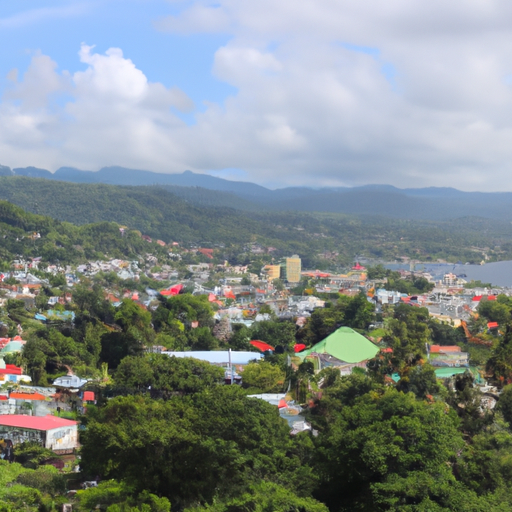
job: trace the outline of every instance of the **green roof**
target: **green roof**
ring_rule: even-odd
[[[297,354],[302,359],[312,353],[328,354],[343,362],[350,363],[358,363],[372,358],[379,352],[379,348],[366,338],[349,327],[341,327],[326,338],[312,347]]]
[[[17,341],[10,341],[0,352],[0,353],[5,354],[3,353],[20,352],[23,348],[23,344]]]

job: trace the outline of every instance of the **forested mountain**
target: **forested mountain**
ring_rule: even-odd
[[[193,203],[203,206],[227,207],[253,211],[263,208],[274,211],[298,211],[343,213],[360,215],[376,215],[396,218],[426,220],[445,220],[471,216],[512,221],[512,193],[506,192],[494,193],[464,192],[450,188],[436,187],[412,189],[401,189],[387,185],[371,185],[356,187],[336,187],[315,189],[306,187],[290,187],[273,190],[248,182],[231,181],[204,174],[199,174],[188,171],[172,174],[165,174],[119,167],[105,167],[96,172],[63,167],[52,173],[44,169],[33,167],[11,169],[0,165],[0,176],[21,176],[79,183],[99,183],[115,185],[140,186],[163,185],[175,195]]]
[[[404,220],[375,216],[351,216],[337,213],[275,212],[263,210],[245,211],[225,207],[199,206],[183,200],[160,187],[123,187],[98,184],[77,184],[16,176],[10,177],[2,176],[0,180],[0,199],[5,199],[32,212],[79,225],[87,223],[114,222],[167,242],[173,241],[209,246],[225,246],[224,258],[244,263],[246,256],[240,259],[243,246],[253,243],[276,248],[275,256],[297,253],[301,255],[304,265],[309,268],[320,268],[339,263],[349,264],[358,255],[374,258],[396,258],[404,255],[419,259],[432,260],[439,258],[480,262],[483,249],[491,259],[512,259],[512,227],[510,223],[471,218],[442,222]],[[322,259],[326,251],[336,254],[336,260],[327,261]]]

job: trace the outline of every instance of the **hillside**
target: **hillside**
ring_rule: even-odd
[[[11,261],[20,257],[40,257],[45,261],[64,264],[81,262],[93,259],[120,258],[129,258],[134,259],[140,254],[147,250],[147,244],[135,231],[127,230],[122,236],[118,224],[111,222],[100,222],[76,226],[69,223],[60,222],[49,217],[26,212],[21,208],[6,201],[0,201],[0,264],[3,270],[9,269]]]
[[[33,167],[11,169],[0,165],[0,176],[21,176],[77,183],[97,183],[127,186],[162,186],[176,196],[196,205],[235,208],[240,210],[257,211],[263,209],[271,211],[299,211],[340,213],[360,215],[379,215],[393,218],[442,221],[470,216],[512,221],[512,192],[494,193],[464,192],[455,189],[434,187],[417,189],[401,189],[387,185],[370,185],[350,188],[346,187],[319,188],[293,187],[271,190],[253,183],[227,180],[204,174],[199,174],[188,171],[181,173],[168,174],[118,167],[106,167],[95,172],[63,167],[52,173],[47,170]]]
[[[35,213],[79,225],[102,222],[114,222],[167,242],[173,241],[210,247],[223,248],[219,256],[234,262],[246,263],[254,258],[247,249],[249,243],[257,243],[263,247],[274,246],[273,258],[298,253],[308,268],[323,268],[350,263],[357,257],[393,259],[403,256],[426,260],[447,259],[451,261],[481,261],[484,252],[492,259],[512,259],[512,226],[509,222],[493,221],[472,217],[442,222],[406,220],[364,215],[356,216],[336,213],[276,212],[262,208],[246,211],[223,207],[201,206],[185,201],[161,187],[123,187],[98,184],[79,184],[15,176],[1,176],[0,181],[0,197]],[[205,194],[204,189],[195,189],[190,196]]]

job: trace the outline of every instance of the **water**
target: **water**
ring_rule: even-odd
[[[440,264],[430,263],[422,263],[414,265],[414,270],[429,272],[435,280],[442,279],[444,274],[450,272],[460,276],[465,274],[464,279],[468,281],[475,280],[479,280],[485,283],[490,283],[495,286],[500,287],[512,287],[512,261],[500,261],[502,262],[489,263],[482,265]],[[409,264],[385,264],[384,266],[392,270],[401,270],[399,269],[410,270]]]

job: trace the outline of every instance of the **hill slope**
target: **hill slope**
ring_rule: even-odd
[[[304,187],[293,187],[271,190],[253,183],[232,181],[189,171],[176,174],[165,174],[119,167],[106,167],[94,172],[65,167],[59,169],[53,174],[46,170],[33,167],[11,169],[0,165],[0,175],[7,176],[15,175],[78,183],[98,183],[129,186],[143,186],[162,185],[176,196],[196,205],[224,207],[253,211],[264,209],[274,211],[294,211],[325,212],[385,216],[405,219],[434,220],[454,219],[468,216],[512,220],[512,193],[492,193],[464,192],[449,188],[400,189],[387,185],[371,185],[351,188],[345,187],[315,189]]]
[[[0,199],[6,199],[30,211],[77,224],[113,221],[167,242],[174,241],[205,246],[226,246],[222,256],[232,262],[246,263],[255,257],[245,250],[251,242],[276,248],[272,255],[276,257],[298,253],[308,268],[322,268],[344,262],[351,262],[357,255],[390,259],[402,256],[424,259],[448,258],[452,260],[480,261],[484,252],[494,259],[512,259],[512,225],[508,222],[471,218],[441,222],[421,221],[387,218],[383,216],[352,216],[336,213],[277,212],[264,210],[244,211],[223,207],[200,207],[182,200],[160,187],[124,187],[95,184],[79,184],[32,178],[0,176]],[[322,256],[327,250],[332,255]]]

